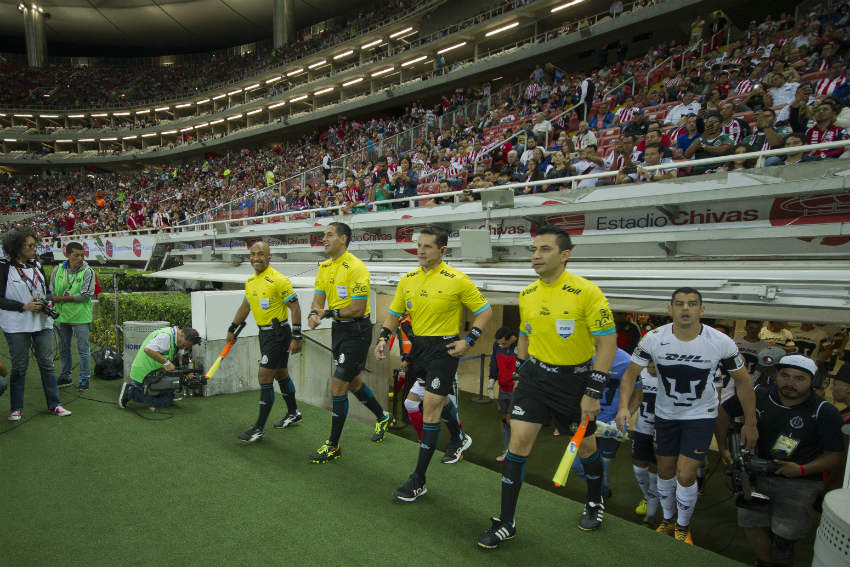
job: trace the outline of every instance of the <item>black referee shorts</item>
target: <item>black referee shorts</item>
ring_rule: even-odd
[[[350,382],[360,374],[364,369],[371,343],[373,326],[368,316],[360,319],[349,321],[333,321],[332,326],[332,352],[337,364],[334,377],[343,381]]]
[[[272,329],[266,330],[260,329],[259,334],[259,340],[261,356],[259,363],[261,368],[276,369],[282,369],[288,367],[289,354],[288,350],[291,342],[291,327],[287,324],[281,324],[278,330]]]
[[[444,337],[434,336],[418,336],[414,338],[410,354],[410,365],[415,373],[412,378],[425,380],[426,391],[442,396],[446,396],[455,392],[455,378],[458,366],[459,360],[449,354],[446,346],[458,340],[458,335]]]
[[[556,428],[563,433],[575,431],[581,421],[581,411],[580,404],[591,368],[591,361],[575,366],[554,366],[544,364],[531,357],[518,371],[519,379],[518,384],[514,391],[510,415],[511,420],[523,421],[548,425],[554,420]],[[588,425],[587,435],[591,435],[595,430],[595,420]]]

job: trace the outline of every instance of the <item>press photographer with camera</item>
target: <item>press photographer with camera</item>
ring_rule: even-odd
[[[10,413],[7,420],[16,421],[21,420],[24,403],[24,388],[31,344],[35,354],[49,411],[58,416],[67,416],[72,413],[61,406],[53,361],[52,319],[57,315],[53,308],[45,274],[40,264],[36,259],[38,235],[31,227],[13,229],[2,236],[2,247],[6,256],[0,260],[0,327],[3,331],[8,345],[11,359],[10,388]]]
[[[168,407],[174,402],[175,391],[181,386],[183,379],[192,378],[194,374],[178,370],[175,361],[194,345],[202,342],[199,333],[191,327],[179,328],[175,326],[161,328],[151,332],[142,342],[130,369],[130,381],[123,383],[119,395],[118,406],[123,409],[127,407],[128,402],[132,401],[159,408]]]
[[[819,381],[818,368],[814,361],[799,354],[782,356],[775,366],[776,375],[772,384],[755,386],[758,438],[754,456],[740,450],[734,433],[727,438],[733,420],[743,414],[736,394],[720,407],[715,427],[715,434],[721,454],[726,462],[731,464],[734,490],[738,491],[738,525],[742,527],[757,558],[758,565],[793,565],[793,543],[807,536],[814,520],[814,506],[823,491],[822,473],[835,469],[842,462],[843,442],[840,430],[842,423],[838,410],[815,393]]]

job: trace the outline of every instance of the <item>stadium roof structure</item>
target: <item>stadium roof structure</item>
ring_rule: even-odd
[[[161,54],[184,52],[200,52],[208,49],[232,46],[272,37],[274,1],[270,0],[39,0],[39,4],[50,16],[46,23],[48,51],[52,45],[133,48],[145,49],[144,55],[150,55],[155,51]],[[363,0],[294,0],[296,30],[355,8]],[[9,47],[19,38],[22,52],[25,37],[23,19],[18,12],[19,0],[0,0],[0,36]],[[51,52],[50,55],[65,55],[60,52]]]

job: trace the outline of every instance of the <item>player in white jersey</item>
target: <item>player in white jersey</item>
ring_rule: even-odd
[[[759,354],[770,346],[766,341],[758,337],[762,327],[762,322],[755,320],[747,320],[745,323],[745,337],[735,339],[736,346],[744,359],[746,368],[753,380],[754,384],[758,383],[762,376],[759,359]]]
[[[742,446],[753,448],[758,438],[752,381],[734,342],[728,336],[700,322],[700,316],[705,312],[701,294],[693,288],[679,288],[673,292],[668,311],[674,321],[646,334],[633,353],[632,362],[621,380],[621,401],[630,399],[636,379],[644,367],[654,361],[659,378],[655,404],[655,450],[658,463],[658,492],[664,517],[656,531],[674,536],[677,540],[693,544],[689,526],[698,497],[697,470],[704,460],[711,441],[718,405],[718,397],[713,384],[713,376],[718,365],[722,363],[735,382],[738,396],[743,405],[745,421],[742,430]],[[621,402],[616,419],[618,427],[623,431],[631,415],[627,406]]]
[[[648,524],[652,522],[659,504],[657,489],[657,462],[653,446],[655,426],[655,401],[658,385],[658,380],[654,363],[650,362],[648,366],[641,371],[639,380],[636,384],[633,397],[640,400],[639,411],[632,433],[632,460],[634,475],[644,497],[634,511],[639,515],[644,515],[644,522]]]

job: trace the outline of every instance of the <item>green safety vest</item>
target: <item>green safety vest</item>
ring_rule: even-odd
[[[54,291],[54,296],[74,295],[80,294],[86,271],[92,269],[84,262],[76,272],[71,273],[66,268],[66,263],[59,264],[55,267],[53,275]],[[92,298],[88,298],[81,302],[64,302],[53,304],[60,316],[55,320],[58,322],[72,324],[86,324],[92,322]]]
[[[152,372],[163,368],[164,364],[159,363],[144,352],[145,348],[153,339],[157,335],[163,333],[169,333],[171,336],[169,352],[163,355],[168,361],[172,361],[177,350],[176,339],[176,331],[174,327],[165,327],[153,331],[143,340],[132,364],[130,372],[130,378],[139,383],[143,383],[145,377]]]

